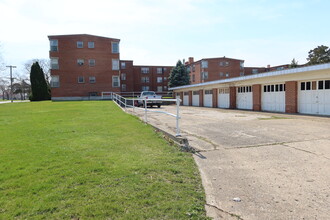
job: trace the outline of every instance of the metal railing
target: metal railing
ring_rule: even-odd
[[[141,110],[144,111],[144,119],[145,123],[148,123],[148,112],[165,114],[176,118],[176,137],[181,136],[180,131],[180,126],[179,122],[180,118],[179,112],[180,114],[179,108],[181,100],[179,98],[175,99],[157,99],[143,98],[145,99],[137,98],[126,98],[116,93],[112,93],[108,95],[110,96],[111,94],[111,99],[120,107],[127,111],[127,108],[133,108],[134,113],[136,109],[137,110]],[[153,101],[164,102],[175,102],[176,104],[176,114],[174,114],[164,111],[147,109],[148,103],[153,102]],[[144,108],[136,107],[135,104],[139,103],[139,101],[144,103],[143,104]]]

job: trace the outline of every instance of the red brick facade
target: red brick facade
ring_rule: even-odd
[[[101,95],[101,91],[112,91],[119,92],[121,87],[113,87],[113,76],[119,77],[119,69],[115,70],[111,67],[114,61],[119,61],[119,52],[113,53],[112,48],[113,43],[119,44],[119,39],[101,37],[89,35],[65,35],[63,36],[49,36],[50,40],[57,41],[57,49],[55,45],[49,53],[51,59],[52,65],[51,73],[52,77],[58,77],[59,83],[52,87],[52,97],[87,97],[91,95]],[[93,41],[94,47],[90,48],[89,45]],[[78,48],[78,42],[81,43],[80,48]]]
[[[218,89],[214,88],[216,89],[212,89],[213,92],[212,97],[212,107],[215,108],[218,106]]]
[[[230,103],[229,108],[232,109],[236,109],[236,87],[230,87],[229,89]]]
[[[192,106],[192,95],[193,95],[191,90],[190,92],[189,90],[189,106]]]
[[[244,75],[244,61],[242,60],[235,59],[223,57],[219,58],[207,58],[194,62],[194,58],[190,57],[188,62],[185,64],[187,68],[190,75],[191,84],[196,84],[206,82],[223,79],[236,77]]]
[[[260,84],[256,84],[252,86],[253,98],[253,110],[256,111],[261,111],[261,86]]]
[[[199,106],[202,107],[204,106],[204,90],[202,89],[200,90],[199,91]]]
[[[173,67],[171,66],[134,66],[132,60],[120,60],[119,45],[120,40],[118,39],[95,36],[91,35],[82,34],[80,35],[63,35],[49,36],[51,47],[49,54],[52,64],[51,72],[52,80],[51,84],[52,90],[52,100],[65,100],[82,98],[85,99],[91,96],[101,96],[103,92],[139,92],[145,90],[149,90],[159,92],[168,92],[168,78]]]
[[[286,92],[285,93],[285,102],[286,106],[285,111],[287,113],[297,113],[298,111],[298,85],[297,81],[289,81],[285,83]]]

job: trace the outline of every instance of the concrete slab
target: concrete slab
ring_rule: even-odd
[[[207,199],[206,209],[209,216],[215,219],[329,219],[330,211],[330,118],[324,117],[293,115],[207,108],[187,107],[181,107],[180,110],[182,118],[181,123],[182,134],[187,137],[191,145],[201,151],[193,156],[200,170]],[[169,116],[152,113],[148,117],[150,123],[170,133],[175,133],[175,119]],[[175,114],[175,106],[164,106],[162,109]],[[143,116],[142,112],[138,112],[139,117]],[[240,198],[239,202],[233,198]]]

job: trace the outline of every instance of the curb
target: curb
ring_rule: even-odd
[[[172,142],[180,147],[182,151],[194,153],[196,152],[196,149],[190,146],[187,138],[183,137],[177,137],[157,127],[153,125],[148,123],[151,126],[158,132],[160,132],[164,135],[165,139],[172,141]]]

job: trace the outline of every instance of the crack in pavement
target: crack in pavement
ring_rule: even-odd
[[[214,205],[207,203],[206,204],[206,205],[219,211],[227,214],[238,219],[239,220],[245,220],[238,215],[233,213],[231,213],[220,208],[215,205]]]
[[[298,148],[284,144],[283,145],[283,146],[293,149],[307,153],[309,153],[319,157],[322,157],[328,160],[330,160],[330,158],[327,157],[313,152],[306,150]],[[323,139],[319,139],[317,140],[321,140]]]

